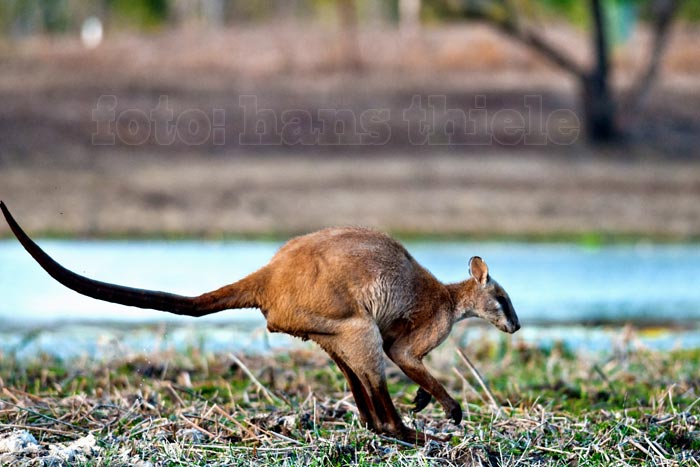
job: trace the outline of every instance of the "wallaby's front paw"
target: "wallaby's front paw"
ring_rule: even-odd
[[[432,396],[425,390],[421,387],[419,388],[413,401],[414,405],[413,412],[416,413],[424,409],[432,400]]]

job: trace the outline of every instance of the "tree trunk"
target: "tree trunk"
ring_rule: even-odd
[[[593,75],[584,77],[582,84],[582,93],[584,120],[584,129],[589,140],[594,143],[601,143],[610,142],[619,137],[619,132],[617,127],[616,110],[616,106],[614,101],[611,96],[607,80],[601,80],[599,76]]]
[[[583,75],[582,91],[585,130],[590,141],[594,143],[609,142],[620,136],[616,125],[616,107],[610,89],[609,57],[608,38],[606,33],[604,11],[600,0],[590,0],[593,26],[593,51],[595,58],[595,65],[592,71]]]

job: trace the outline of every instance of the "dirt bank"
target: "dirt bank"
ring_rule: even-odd
[[[30,231],[67,233],[90,236],[176,234],[216,236],[227,233],[298,233],[329,225],[360,224],[398,232],[426,234],[536,235],[579,234],[594,232],[688,238],[700,233],[700,165],[688,162],[637,162],[492,154],[481,158],[442,153],[419,157],[378,156],[332,157],[301,155],[281,155],[172,157],[164,155],[136,157],[120,154],[95,156],[89,167],[64,166],[48,161],[41,164],[5,167],[0,173],[0,196]],[[8,234],[7,226],[1,222],[0,232]]]

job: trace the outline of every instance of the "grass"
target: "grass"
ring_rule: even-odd
[[[396,230],[388,233],[404,242],[484,242],[509,243],[513,242],[534,243],[568,243],[594,248],[606,245],[620,245],[637,244],[641,242],[661,244],[700,244],[700,235],[681,235],[641,232],[589,231],[565,231],[553,233],[532,233],[510,234],[486,231],[480,232],[449,231],[427,232],[404,230]],[[295,236],[309,233],[304,231],[265,231],[253,233],[212,232],[203,234],[181,231],[159,231],[139,232],[126,231],[78,237],[82,239],[117,241],[186,241],[201,240],[230,242],[239,241],[284,242]],[[76,240],[75,233],[71,231],[57,230],[44,230],[33,233],[37,239]],[[0,240],[11,240],[15,238],[9,230],[0,232]]]
[[[447,465],[523,466],[528,465],[679,465],[700,466],[700,349],[659,352],[645,349],[630,335],[608,354],[580,354],[561,346],[538,348],[507,340],[475,343],[463,350],[480,372],[501,408],[495,408],[451,342],[434,352],[427,364],[462,404],[465,416],[460,428],[449,423],[435,402],[417,416],[410,416],[410,404],[417,388],[391,364],[387,368],[390,389],[401,413],[421,430],[454,434],[452,442],[410,446],[373,434],[361,426],[343,377],[323,352],[314,348],[264,355],[205,354],[194,348],[185,353],[166,352],[150,355],[133,354],[105,361],[89,357],[67,361],[46,355],[24,360],[11,355],[0,355],[0,439],[23,429],[35,436],[38,446],[13,453],[3,453],[0,441],[0,465],[45,465],[54,449],[94,435],[95,447],[63,457],[57,465],[92,466],[270,465],[274,466],[377,465],[400,466]]]

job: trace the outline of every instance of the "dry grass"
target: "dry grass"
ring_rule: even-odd
[[[67,362],[46,356],[22,361],[5,354],[0,361],[0,464],[5,465],[245,465],[254,464],[279,465],[700,465],[700,351],[682,350],[660,354],[629,342],[608,355],[589,356],[571,353],[564,348],[542,349],[502,341],[470,346],[466,354],[478,367],[500,408],[495,408],[451,343],[438,350],[429,364],[463,404],[465,418],[460,428],[448,423],[436,403],[408,422],[422,430],[454,434],[453,442],[416,447],[375,435],[361,427],[343,377],[322,352],[314,349],[293,351],[266,356],[205,355],[195,349],[185,354],[166,352],[155,355],[133,355],[105,362],[88,358]],[[391,365],[388,370],[390,388],[401,412],[407,415],[416,388]],[[9,453],[2,440],[25,429],[38,441]],[[80,439],[78,448],[69,444]]]

